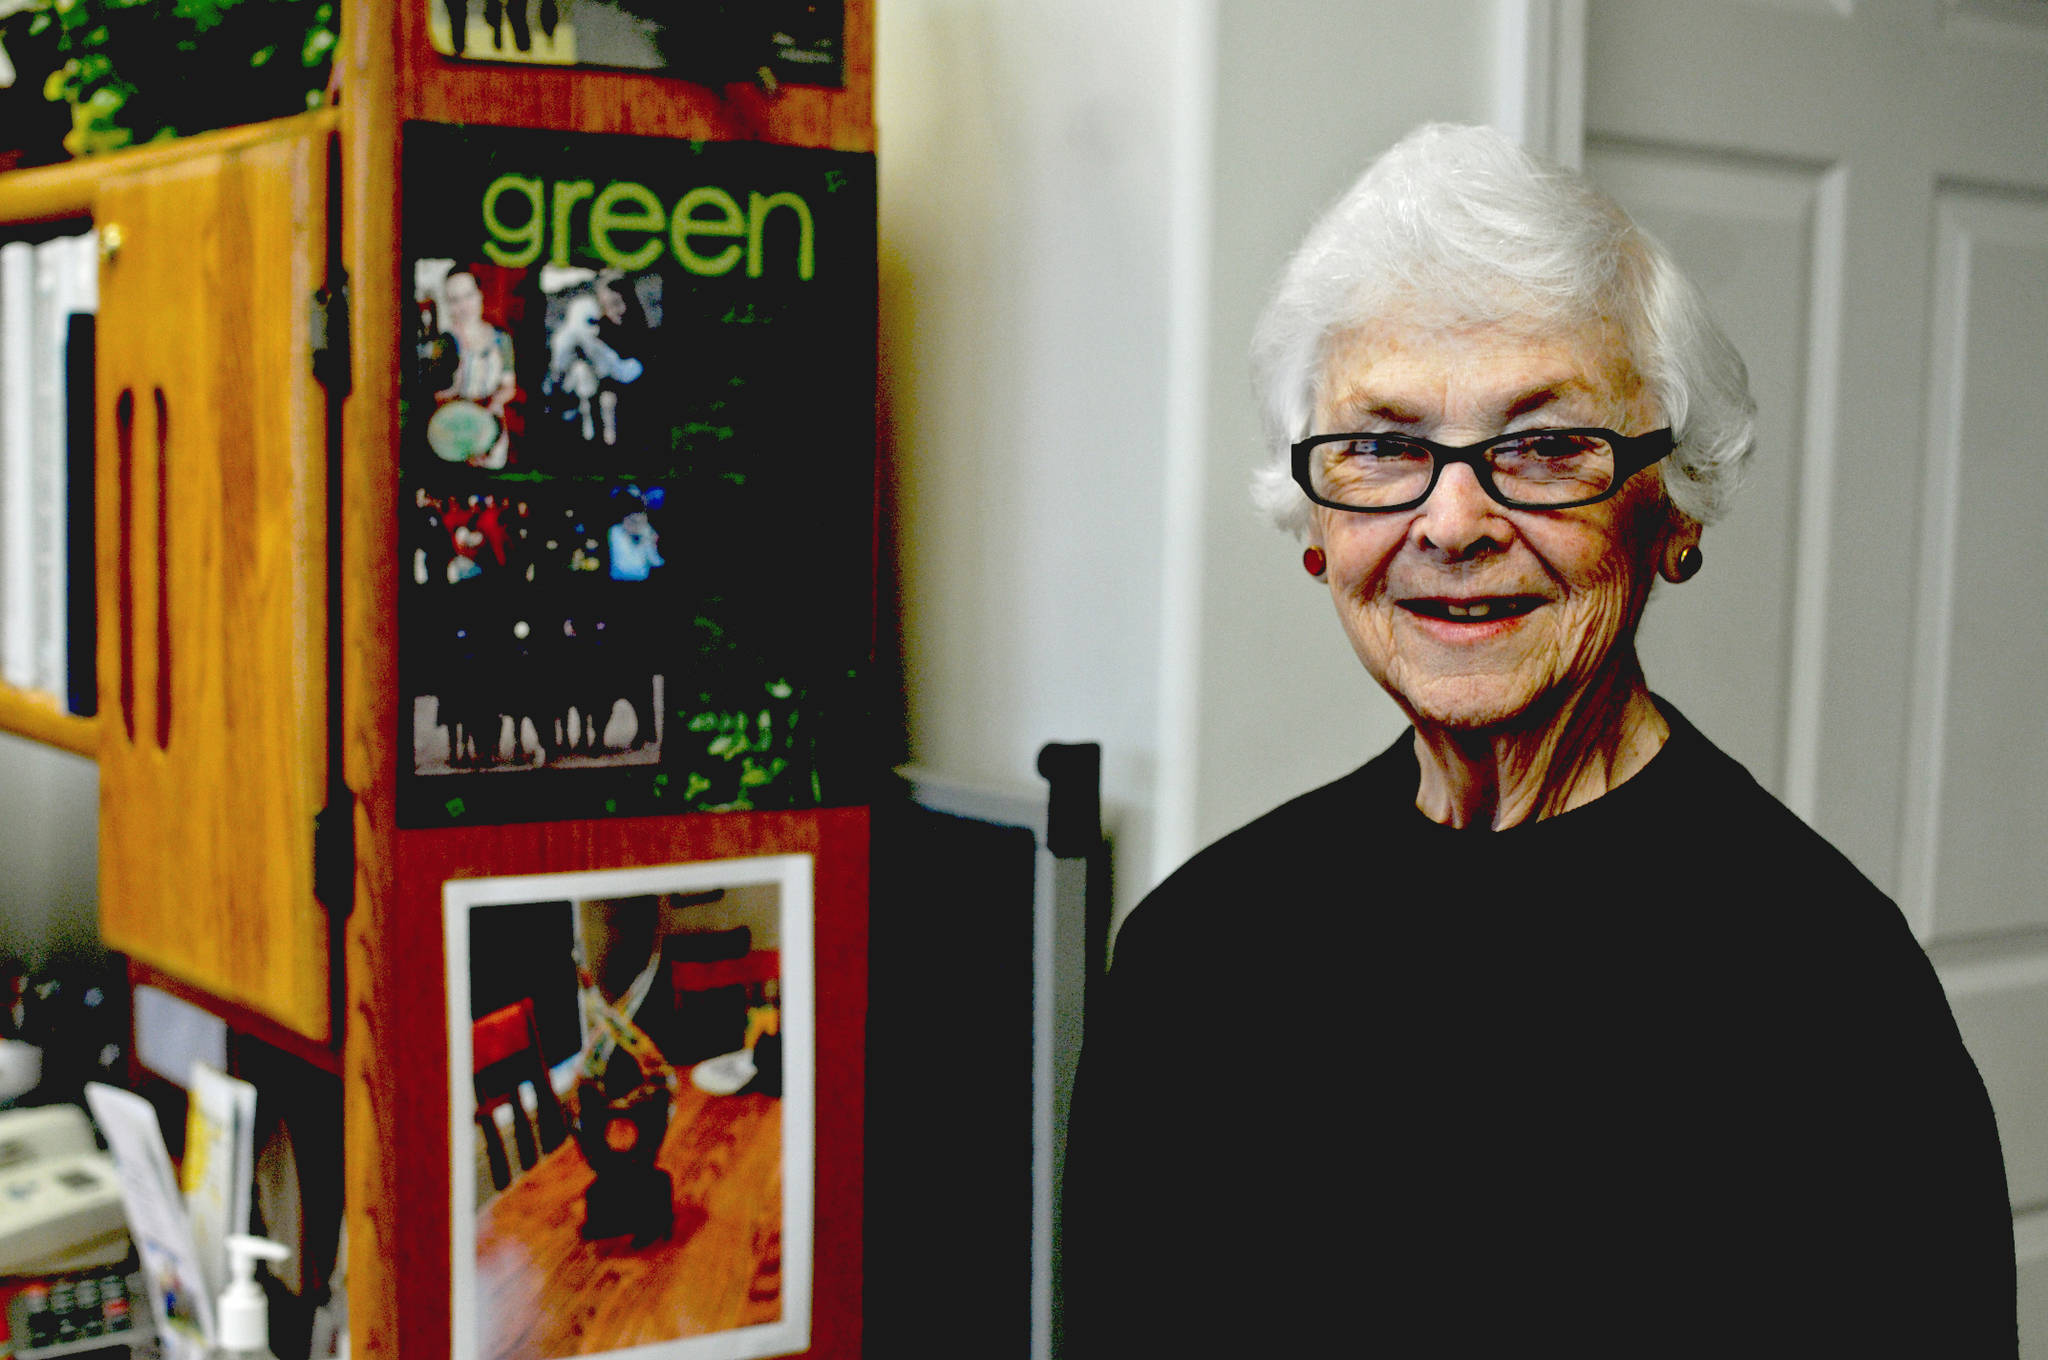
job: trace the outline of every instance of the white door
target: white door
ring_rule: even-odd
[[[1643,643],[1650,680],[1898,899],[1935,961],[1997,1110],[2015,1214],[2024,1354],[2048,1357],[2048,627],[2036,597],[2048,556],[2048,0],[1589,0],[1584,65],[1585,167],[1665,241],[1702,284],[1748,360],[1763,412],[1757,470],[1727,521],[1707,532],[1703,575],[1652,604]]]

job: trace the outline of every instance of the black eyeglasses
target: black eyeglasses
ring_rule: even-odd
[[[1317,434],[1292,445],[1294,478],[1311,500],[1329,508],[1372,513],[1412,509],[1429,499],[1445,466],[1461,463],[1471,468],[1487,495],[1510,509],[1558,510],[1597,503],[1614,495],[1630,477],[1671,454],[1675,440],[1669,427],[1633,437],[1598,428],[1524,430],[1459,448],[1397,433]]]

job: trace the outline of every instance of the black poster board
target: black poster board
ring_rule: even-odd
[[[429,826],[714,810],[779,809],[862,801],[865,668],[873,647],[875,191],[871,156],[801,148],[413,123],[403,132],[404,262],[413,302],[402,400],[399,617],[401,825]]]

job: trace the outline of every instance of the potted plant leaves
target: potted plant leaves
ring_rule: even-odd
[[[62,144],[72,155],[86,155],[139,143],[305,111],[323,102],[337,40],[335,0],[0,0],[0,37],[14,53],[17,91],[32,70],[40,70],[42,98],[68,109],[70,125]]]

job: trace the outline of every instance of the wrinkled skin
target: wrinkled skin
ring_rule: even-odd
[[[1414,721],[1423,773],[1417,806],[1441,823],[1505,825],[1566,810],[1598,796],[1647,763],[1668,734],[1636,663],[1634,637],[1654,576],[1699,537],[1699,526],[1669,505],[1656,468],[1638,474],[1607,502],[1555,512],[1508,509],[1491,500],[1468,467],[1446,469],[1428,501],[1411,510],[1373,515],[1317,509],[1311,535],[1327,552],[1329,588],[1344,629],[1365,667]],[[1395,430],[1457,446],[1520,429],[1595,426],[1638,435],[1662,424],[1613,327],[1566,329],[1483,325],[1443,327],[1395,321],[1340,337],[1330,348],[1317,403],[1315,430],[1326,432]]]

